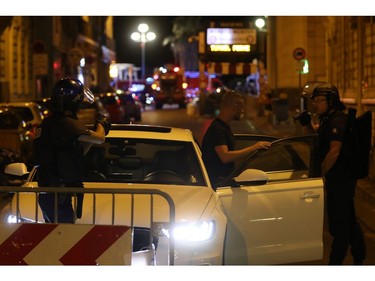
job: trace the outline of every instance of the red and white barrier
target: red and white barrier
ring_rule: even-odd
[[[129,226],[97,225],[50,224],[10,224],[0,223],[0,265],[131,265],[132,247],[131,232]]]

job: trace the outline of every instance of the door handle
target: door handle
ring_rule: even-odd
[[[316,198],[320,198],[320,194],[319,194],[312,192],[306,192],[298,197],[301,199]]]

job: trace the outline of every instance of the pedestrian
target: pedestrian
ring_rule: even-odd
[[[271,143],[266,141],[257,142],[257,143],[239,150],[235,150],[235,139],[230,127],[230,123],[234,120],[239,120],[244,112],[244,99],[240,93],[233,91],[228,91],[222,97],[220,105],[220,111],[217,117],[212,121],[203,138],[202,145],[202,156],[212,185],[215,191],[222,182],[234,169],[236,160],[240,159],[259,149],[268,149],[271,145]]]
[[[44,119],[38,128],[34,144],[35,165],[38,165],[38,187],[78,187],[83,188],[82,178],[83,176],[83,164],[84,156],[88,151],[92,144],[99,144],[104,142],[111,125],[108,119],[101,117],[97,120],[94,130],[90,130],[78,121],[77,116],[81,103],[85,99],[92,103],[94,100],[92,93],[77,79],[64,78],[57,82],[53,88],[51,98],[50,109],[52,114]],[[55,193],[41,193],[39,196],[39,204],[42,211],[45,222],[50,223],[74,223],[76,217],[80,218],[82,209],[83,197],[83,193],[77,194],[77,212],[75,215],[72,203],[72,193],[58,193],[57,202],[55,202]],[[57,203],[58,214],[55,213],[55,207]],[[55,215],[57,216],[57,221],[55,221]]]
[[[353,260],[353,264],[359,265],[363,264],[366,256],[366,250],[363,233],[356,217],[354,201],[355,191],[357,180],[354,170],[354,161],[352,161],[350,147],[345,144],[350,143],[349,138],[353,137],[348,129],[346,131],[348,116],[346,106],[341,102],[338,90],[335,86],[327,83],[316,83],[310,91],[313,107],[319,118],[319,124],[313,124],[311,121],[311,115],[306,112],[298,119],[307,132],[318,132],[318,142],[319,162],[326,192],[326,201],[329,229],[330,233],[333,238],[329,259],[329,265],[341,265],[346,257],[349,246]]]

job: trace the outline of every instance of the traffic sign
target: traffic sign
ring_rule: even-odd
[[[302,48],[298,47],[299,48],[294,49],[293,54],[294,59],[299,60],[305,59],[306,55],[306,51]]]
[[[48,73],[48,55],[45,53],[37,53],[33,54],[33,65],[34,75],[47,75]]]

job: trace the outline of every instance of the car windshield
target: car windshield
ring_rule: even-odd
[[[161,140],[130,138],[106,138],[106,142],[100,145],[94,145],[85,157],[85,182],[128,182],[166,184],[191,185],[201,186],[205,184],[200,164],[193,146],[191,142]]]

